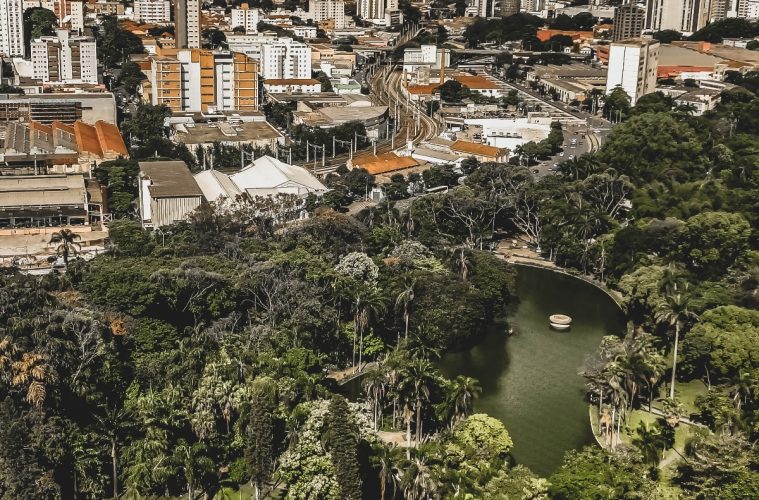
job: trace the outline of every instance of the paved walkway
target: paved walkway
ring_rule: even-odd
[[[340,370],[331,371],[327,373],[327,377],[336,381],[341,385],[361,375],[370,369],[378,365],[376,362],[371,362],[367,363],[364,363],[360,370],[357,366],[353,366]]]

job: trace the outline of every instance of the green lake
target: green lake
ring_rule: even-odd
[[[513,456],[517,462],[526,465],[539,475],[547,476],[560,465],[565,452],[594,442],[588,419],[588,407],[584,400],[584,380],[577,374],[587,356],[595,351],[603,335],[624,333],[625,318],[614,301],[601,290],[581,280],[553,271],[519,265],[517,281],[518,302],[508,317],[508,323],[515,333],[509,337],[503,326],[494,329],[485,335],[480,343],[466,351],[448,354],[439,362],[443,373],[451,378],[460,374],[478,378],[484,391],[475,402],[475,411],[485,413],[502,420],[514,441]],[[561,332],[550,329],[548,322],[549,315],[558,313],[572,316],[572,328]]]

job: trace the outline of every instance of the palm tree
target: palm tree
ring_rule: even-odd
[[[354,306],[354,323],[356,332],[359,336],[359,351],[358,370],[360,371],[362,365],[363,347],[363,340],[364,336],[368,331],[371,319],[373,316],[377,315],[385,309],[385,304],[383,298],[377,289],[373,288],[369,288],[364,291],[359,291],[356,295]],[[355,336],[354,339],[354,358],[353,362],[355,368]]]
[[[373,422],[374,431],[378,431],[378,423],[381,419],[382,407],[381,402],[386,390],[387,379],[383,371],[377,368],[370,371],[363,376],[362,385],[372,406]]]
[[[661,427],[658,423],[652,424],[641,421],[636,430],[636,436],[632,440],[632,444],[638,448],[641,452],[645,461],[652,465],[658,464],[663,455],[666,450],[667,442]]]
[[[674,334],[673,357],[671,382],[669,399],[674,399],[678,353],[680,333],[690,319],[697,319],[697,315],[690,310],[689,305],[689,296],[686,294],[688,287],[686,283],[684,287],[684,292],[679,292],[677,283],[675,284],[665,292],[665,302],[655,314],[655,318],[658,323],[674,328]]]
[[[99,413],[94,414],[95,422],[97,423],[98,429],[110,442],[111,448],[110,452],[111,458],[111,469],[113,493],[113,499],[119,498],[118,472],[118,450],[117,448],[119,437],[123,435],[123,428],[131,417],[128,411],[120,408],[102,405]]]
[[[416,417],[415,421],[416,425],[415,434],[415,438],[417,446],[420,444],[423,436],[423,423],[422,418],[423,402],[429,400],[431,390],[432,382],[435,377],[434,367],[427,359],[419,358],[415,358],[406,370],[406,375],[410,383],[413,396],[413,400]]]
[[[414,290],[416,283],[416,279],[412,279],[404,282],[403,288],[397,296],[396,299],[396,306],[403,304],[403,317],[405,325],[405,333],[404,338],[408,340],[409,322],[409,307],[414,299]],[[400,334],[398,334],[398,345],[400,342]]]
[[[451,401],[453,412],[451,420],[451,428],[462,418],[468,416],[472,412],[474,399],[483,391],[477,379],[460,375],[450,383],[448,398]]]
[[[401,380],[401,373],[406,361],[401,351],[396,350],[387,356],[383,364],[384,372],[388,386],[392,395],[393,403],[392,428],[396,429],[396,420],[398,408],[398,404],[401,394],[402,387]]]
[[[68,266],[69,257],[72,255],[77,255],[81,250],[81,244],[76,241],[82,238],[79,234],[75,233],[69,229],[62,229],[51,236],[49,243],[50,245],[57,244],[56,253],[63,258],[65,266]]]
[[[434,478],[431,470],[423,456],[416,456],[411,462],[405,474],[405,486],[404,491],[405,497],[411,500],[434,498],[438,486],[437,482]]]
[[[649,412],[652,412],[653,387],[661,378],[666,370],[666,362],[664,356],[656,350],[652,349],[646,353],[644,364],[644,370],[645,382],[647,386],[649,403]]]
[[[397,478],[397,474],[399,470],[397,464],[399,460],[398,452],[398,448],[390,448],[382,444],[374,447],[372,456],[378,468],[378,477],[380,484],[380,500],[384,500],[385,498],[388,484],[392,485],[393,491],[391,498],[395,498],[398,484]]]

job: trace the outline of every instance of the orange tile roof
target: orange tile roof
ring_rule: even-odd
[[[409,85],[405,88],[410,94],[421,95],[431,95],[440,85],[436,83],[435,84],[419,85]]]
[[[411,157],[399,156],[392,152],[378,155],[366,155],[354,157],[352,161],[353,168],[363,168],[370,174],[374,175],[401,170],[420,165],[417,161]]]
[[[477,75],[478,76],[458,75],[453,77],[455,80],[471,89],[496,89],[500,87],[489,79],[483,76]]]
[[[594,33],[591,31],[583,31],[561,30],[547,29],[537,30],[536,36],[541,42],[545,42],[550,40],[553,36],[560,35],[564,35],[568,36],[572,38],[572,40],[591,39],[594,37]]]
[[[82,122],[78,121],[74,123],[74,125],[76,140],[80,153],[86,151],[102,157],[103,153],[97,133],[94,127],[88,125]]]
[[[474,143],[469,141],[457,140],[450,147],[451,151],[456,152],[497,158],[497,157],[502,156],[508,152],[508,148],[499,148],[487,145]]]
[[[118,128],[112,124],[101,120],[96,122],[95,127],[102,152],[116,154],[124,156],[128,156],[128,151]]]
[[[687,66],[672,65],[668,66],[658,66],[657,71],[657,78],[667,78],[677,76],[684,72],[703,72],[707,71],[711,72],[715,69],[713,67],[705,66]]]
[[[30,121],[30,130],[37,131],[44,134],[50,135],[52,132],[52,127],[43,124],[39,122],[32,121],[31,123]]]

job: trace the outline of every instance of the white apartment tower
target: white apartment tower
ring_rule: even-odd
[[[357,7],[357,13],[359,17],[366,20],[375,19],[383,19],[384,21],[386,11],[398,11],[398,0],[358,0]]]
[[[245,33],[248,34],[257,33],[257,27],[260,20],[260,11],[256,8],[250,9],[247,3],[242,3],[239,9],[231,9],[231,20],[230,25],[232,28],[241,27],[245,28]]]
[[[260,67],[261,74],[264,79],[306,79],[311,78],[312,74],[311,68],[312,64],[311,48],[307,45],[288,38],[286,39],[280,39],[274,42],[261,45],[261,52]]]
[[[58,29],[56,36],[47,36],[31,41],[31,59],[34,78],[46,82],[71,83],[84,83],[97,84],[97,53],[96,44],[93,38],[73,35],[67,29]]]
[[[23,9],[23,4],[22,0],[0,0],[0,54],[11,57],[24,55]]]
[[[345,12],[345,2],[342,0],[309,0],[309,17],[316,23],[330,19],[334,19],[334,25],[335,29],[343,29],[346,27]]]
[[[175,0],[174,11],[175,21],[175,39],[177,48],[200,48],[201,31],[200,30],[200,10],[201,4],[199,0]]]
[[[171,2],[168,0],[134,0],[134,17],[135,21],[143,23],[160,24],[170,23],[171,19]]]
[[[631,105],[634,105],[641,96],[654,92],[656,87],[659,47],[659,42],[654,40],[630,39],[612,43],[610,47],[606,89],[606,94],[610,94],[616,87],[621,87],[630,97]]]
[[[674,30],[684,32],[694,32],[704,27],[710,20],[712,13],[712,4],[723,0],[647,0],[646,28],[654,31],[667,30]]]

